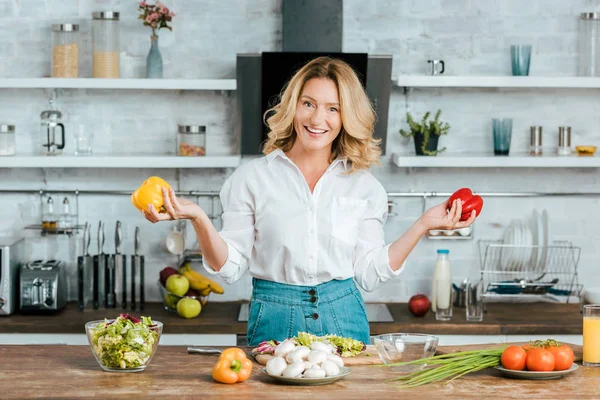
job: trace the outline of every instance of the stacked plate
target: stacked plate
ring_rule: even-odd
[[[549,218],[548,213],[545,209],[540,212],[534,210],[530,218],[522,220],[513,220],[504,233],[503,238],[503,246],[500,256],[500,266],[503,271],[511,272],[542,271],[545,269],[548,253],[547,246],[551,245],[552,241],[549,228]]]

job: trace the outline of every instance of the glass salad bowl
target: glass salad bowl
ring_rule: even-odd
[[[156,352],[164,325],[158,321],[153,321],[148,317],[144,317],[140,320],[122,313],[118,318],[111,320],[99,320],[87,322],[85,326],[86,334],[93,354],[103,370],[110,372],[141,372],[147,367]]]
[[[439,342],[439,338],[431,335],[414,333],[392,333],[390,334],[384,334],[372,337],[372,341],[375,346],[379,356],[384,364],[412,361],[428,357],[435,355],[436,350]],[[426,365],[418,365],[395,366],[391,367],[394,371],[401,372],[412,372],[423,369]]]

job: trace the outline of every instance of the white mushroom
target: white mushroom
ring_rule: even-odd
[[[300,361],[301,362],[295,362],[291,364],[283,371],[282,376],[285,377],[290,378],[299,377],[304,372],[305,368],[304,362]]]
[[[341,368],[342,367],[344,366],[344,362],[342,357],[339,356],[334,354],[330,354],[329,356],[328,354],[327,360],[333,361],[337,366]]]
[[[304,361],[305,368],[308,369],[313,367],[313,363],[312,363],[309,361]]]
[[[285,358],[287,362],[291,364],[292,363],[299,361],[303,361],[308,355],[310,353],[310,349],[304,346],[299,346],[295,348],[295,350],[288,354],[287,354]]]
[[[303,378],[323,378],[327,375],[323,369],[311,368],[306,370],[305,370],[303,374]]]
[[[314,350],[309,353],[307,357],[308,361],[309,361],[314,364],[320,364],[328,358],[329,353],[322,351],[318,350]]]
[[[269,360],[266,365],[266,369],[268,374],[270,375],[277,376],[281,376],[283,372],[288,366],[288,365],[284,358],[280,357],[274,357]]]
[[[340,370],[336,363],[330,360],[325,360],[321,365],[322,368],[325,372],[327,377],[335,376],[339,375]]]
[[[311,348],[312,350],[316,350],[323,351],[327,353],[333,353],[334,351],[334,347],[330,344],[316,341],[311,344]]]
[[[274,354],[276,357],[284,357],[295,349],[295,347],[294,343],[288,340],[287,340],[277,345],[275,349]]]

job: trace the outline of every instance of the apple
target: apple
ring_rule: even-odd
[[[200,294],[197,290],[190,288],[185,295],[187,297],[199,297],[200,295]]]
[[[195,299],[189,298],[182,298],[177,304],[177,311],[180,316],[184,318],[193,318],[199,315],[201,311],[201,305],[199,301]]]
[[[185,276],[178,274],[173,274],[167,278],[165,288],[166,286],[166,290],[175,295],[180,296],[184,296],[187,292],[189,288],[189,280]]]
[[[172,309],[176,309],[177,304],[180,299],[180,297],[174,295],[169,293],[167,293],[164,298],[165,305],[169,308]]]
[[[170,266],[168,266],[164,268],[164,269],[160,271],[159,275],[161,284],[166,287],[166,281],[168,277],[175,274],[179,274],[177,270]]]
[[[422,317],[426,315],[430,308],[431,303],[427,296],[423,294],[416,294],[410,298],[408,305],[409,310],[414,316],[418,317]]]

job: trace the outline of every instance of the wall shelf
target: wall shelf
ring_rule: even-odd
[[[133,155],[109,156],[76,156],[63,155],[59,156],[14,156],[0,157],[0,168],[235,168],[241,164],[241,156],[236,156],[184,157],[174,156],[158,156],[149,155],[145,156]]]
[[[495,156],[490,153],[459,153],[449,154],[445,153],[435,156],[417,156],[409,154],[403,154],[393,153],[392,158],[395,165],[399,167],[451,168],[471,168],[475,167],[484,168],[514,168],[518,167],[531,168],[600,168],[600,156],[561,156],[551,155],[538,157],[530,156],[525,153],[518,153],[508,156]]]
[[[594,89],[600,88],[600,78],[594,77],[574,77],[552,76],[547,77],[535,76],[460,76],[438,75],[434,76],[420,75],[412,76],[408,75],[398,77],[392,81],[395,86],[402,87],[443,87],[486,88],[580,88]]]
[[[150,90],[215,90],[234,91],[237,87],[236,79],[111,79],[89,78],[4,78],[0,80],[0,88],[38,88],[61,89],[127,89]]]

